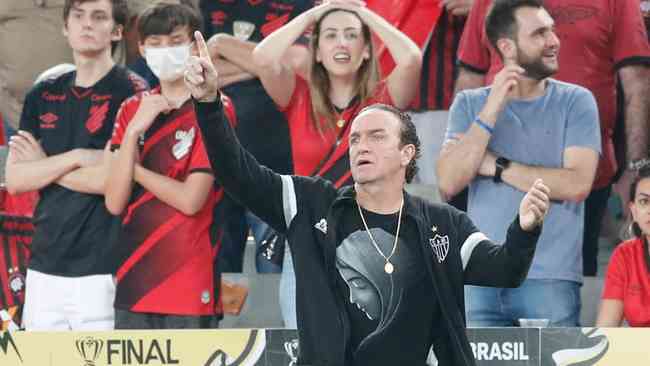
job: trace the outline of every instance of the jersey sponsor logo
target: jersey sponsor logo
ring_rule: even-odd
[[[445,259],[448,253],[449,247],[449,239],[447,235],[442,236],[436,233],[435,236],[429,239],[429,243],[432,248],[435,255],[439,263],[442,263]]]
[[[91,97],[91,101],[95,102],[99,102],[106,101],[112,99],[112,95],[99,95],[93,94]]]
[[[177,142],[172,148],[172,153],[175,158],[179,160],[186,156],[189,152],[194,140],[195,136],[195,128],[193,127],[188,131],[184,131],[180,130],[176,131],[175,137]]]
[[[293,10],[294,6],[290,4],[287,4],[275,2],[271,2],[270,7],[272,9],[278,10],[281,11],[287,11],[289,12]]]
[[[64,102],[67,98],[66,94],[53,94],[47,91],[46,91],[41,94],[42,99],[43,99],[49,102]]]
[[[92,134],[96,133],[103,125],[109,110],[109,102],[105,102],[100,105],[94,105],[90,108],[89,117],[86,122],[86,127],[88,131]]]
[[[212,25],[217,26],[223,26],[228,16],[224,11],[215,11],[211,13],[210,12],[210,17]]]
[[[598,8],[594,6],[582,5],[565,5],[567,6],[550,7],[548,8],[551,15],[555,21],[557,25],[566,24],[574,24],[579,21],[587,20],[598,15]]]
[[[288,13],[281,16],[278,16],[274,14],[267,14],[266,18],[267,22],[261,27],[261,31],[264,37],[268,36],[270,34],[281,27],[288,22],[289,18],[289,14]]]
[[[40,126],[41,129],[52,129],[56,128],[57,124],[56,123],[59,119],[59,117],[55,114],[51,112],[48,112],[38,117],[41,121]]]

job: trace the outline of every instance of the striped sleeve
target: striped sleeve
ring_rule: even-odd
[[[507,230],[506,241],[502,244],[496,244],[476,228],[468,216],[463,212],[457,211],[456,224],[461,244],[460,251],[465,284],[481,286],[508,288],[519,286],[527,276],[534,254],[537,240],[541,232],[541,227],[529,233],[522,230],[517,216],[509,227],[503,227]]]

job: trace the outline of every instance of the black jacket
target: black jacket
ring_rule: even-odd
[[[217,179],[229,194],[278,231],[286,233],[292,254],[296,278],[296,299],[300,356],[299,365],[345,365],[345,349],[350,331],[342,296],[336,294],[335,246],[344,238],[336,238],[338,221],[344,208],[355,203],[355,190],[349,186],[337,190],[330,182],[319,178],[280,175],[257,163],[253,157],[242,148],[223,114],[221,102],[209,103],[196,103],[196,113],[211,164]],[[443,204],[431,204],[405,193],[404,213],[407,220],[413,220],[420,234],[421,249],[431,279],[442,317],[431,324],[433,346],[440,365],[475,365],[474,358],[465,333],[464,284],[501,287],[516,287],[525,279],[532,260],[540,229],[530,233],[521,230],[517,219],[510,227],[505,245],[495,245],[475,228],[465,213]]]

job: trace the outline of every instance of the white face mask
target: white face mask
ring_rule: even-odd
[[[145,47],[145,56],[147,64],[154,74],[162,81],[172,81],[176,80],[182,76],[185,68],[185,65],[190,56],[190,44],[171,47]]]

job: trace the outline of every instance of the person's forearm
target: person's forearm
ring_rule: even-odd
[[[109,168],[106,179],[105,192],[105,201],[108,211],[115,215],[119,215],[128,205],[132,191],[133,183],[134,166],[136,162],[136,151],[138,148],[138,142],[139,136],[135,133],[127,129],[119,149],[116,153],[117,156],[110,159]]]
[[[414,42],[406,35],[387,21],[381,16],[367,8],[361,7],[358,13],[361,18],[378,37],[383,41],[395,62],[396,66],[415,67],[421,65],[422,59],[422,53],[418,45]]]
[[[187,182],[182,182],[157,173],[145,168],[138,164],[134,170],[134,180],[163,202],[176,209],[186,215],[191,216],[199,212],[205,203],[209,191],[193,189],[187,186]]]
[[[502,173],[502,180],[506,183],[514,187],[523,192],[527,192],[536,180],[541,178],[550,189],[550,200],[567,201],[582,202],[589,194],[593,181],[595,170],[590,174],[581,173],[578,169],[560,168],[550,168],[526,165],[513,161]]]
[[[287,51],[314,21],[313,18],[316,8],[313,8],[301,14],[279,29],[272,33],[259,43],[253,51],[253,60],[258,67],[265,69],[269,69],[281,67],[283,57]]]
[[[526,231],[521,228],[518,216],[508,227],[505,241],[501,244],[495,244],[483,234],[479,232],[472,234],[473,238],[469,238],[462,244],[461,253],[462,262],[465,269],[464,276],[464,283],[470,285],[513,288],[520,286],[525,279],[533,259],[538,239],[541,233],[541,225],[530,231]]]
[[[258,75],[259,73],[258,65],[253,61],[253,50],[256,48],[257,44],[249,41],[243,41],[231,35],[223,33],[214,36],[210,39],[208,44],[210,48],[215,50],[218,54],[226,60],[242,70],[254,75]],[[221,59],[217,60],[212,59],[215,61],[215,66],[221,75],[222,69],[221,64],[224,60]]]
[[[253,51],[257,44],[252,42],[242,41],[233,36],[223,33],[212,37],[209,42],[209,48],[214,51],[211,56],[218,72],[221,81],[228,84],[219,83],[221,87],[237,82],[254,78],[259,76],[261,71],[257,64],[253,61]],[[308,56],[309,52],[304,46],[298,45],[291,45],[287,50],[280,62],[287,67],[305,78],[307,74],[304,70],[309,61]]]
[[[620,327],[623,321],[624,315],[624,304],[622,300],[618,299],[602,299],[601,302],[599,311],[596,322],[596,327]]]
[[[445,200],[449,199],[465,188],[476,176],[484,157],[491,135],[473,122],[466,134],[456,143],[442,152],[436,166],[438,183],[441,194]]]
[[[643,66],[635,66],[622,67],[619,71],[624,93],[624,106],[626,146],[626,157],[628,162],[637,160],[648,157],[649,149],[650,124],[649,120],[650,92],[650,68]]]
[[[104,194],[107,167],[102,164],[94,166],[75,169],[59,178],[56,182],[59,185],[76,192],[94,194]]]
[[[241,74],[247,71],[232,62],[225,59],[219,58],[213,60],[216,69],[220,77],[226,77]]]
[[[248,80],[251,80],[257,78],[253,75],[248,73],[244,73],[233,75],[222,77],[220,74],[219,79],[219,85],[223,88],[236,83]]]
[[[39,160],[23,162],[16,162],[8,163],[6,167],[6,186],[9,193],[14,194],[31,191],[35,191],[45,187],[54,182],[63,175],[79,167],[79,163],[76,154],[75,149],[61,154],[55,155]]]
[[[250,73],[233,63],[227,60],[219,58],[213,61],[218,72],[219,78],[219,84],[221,88],[228,86],[235,83],[256,78],[256,76]]]

